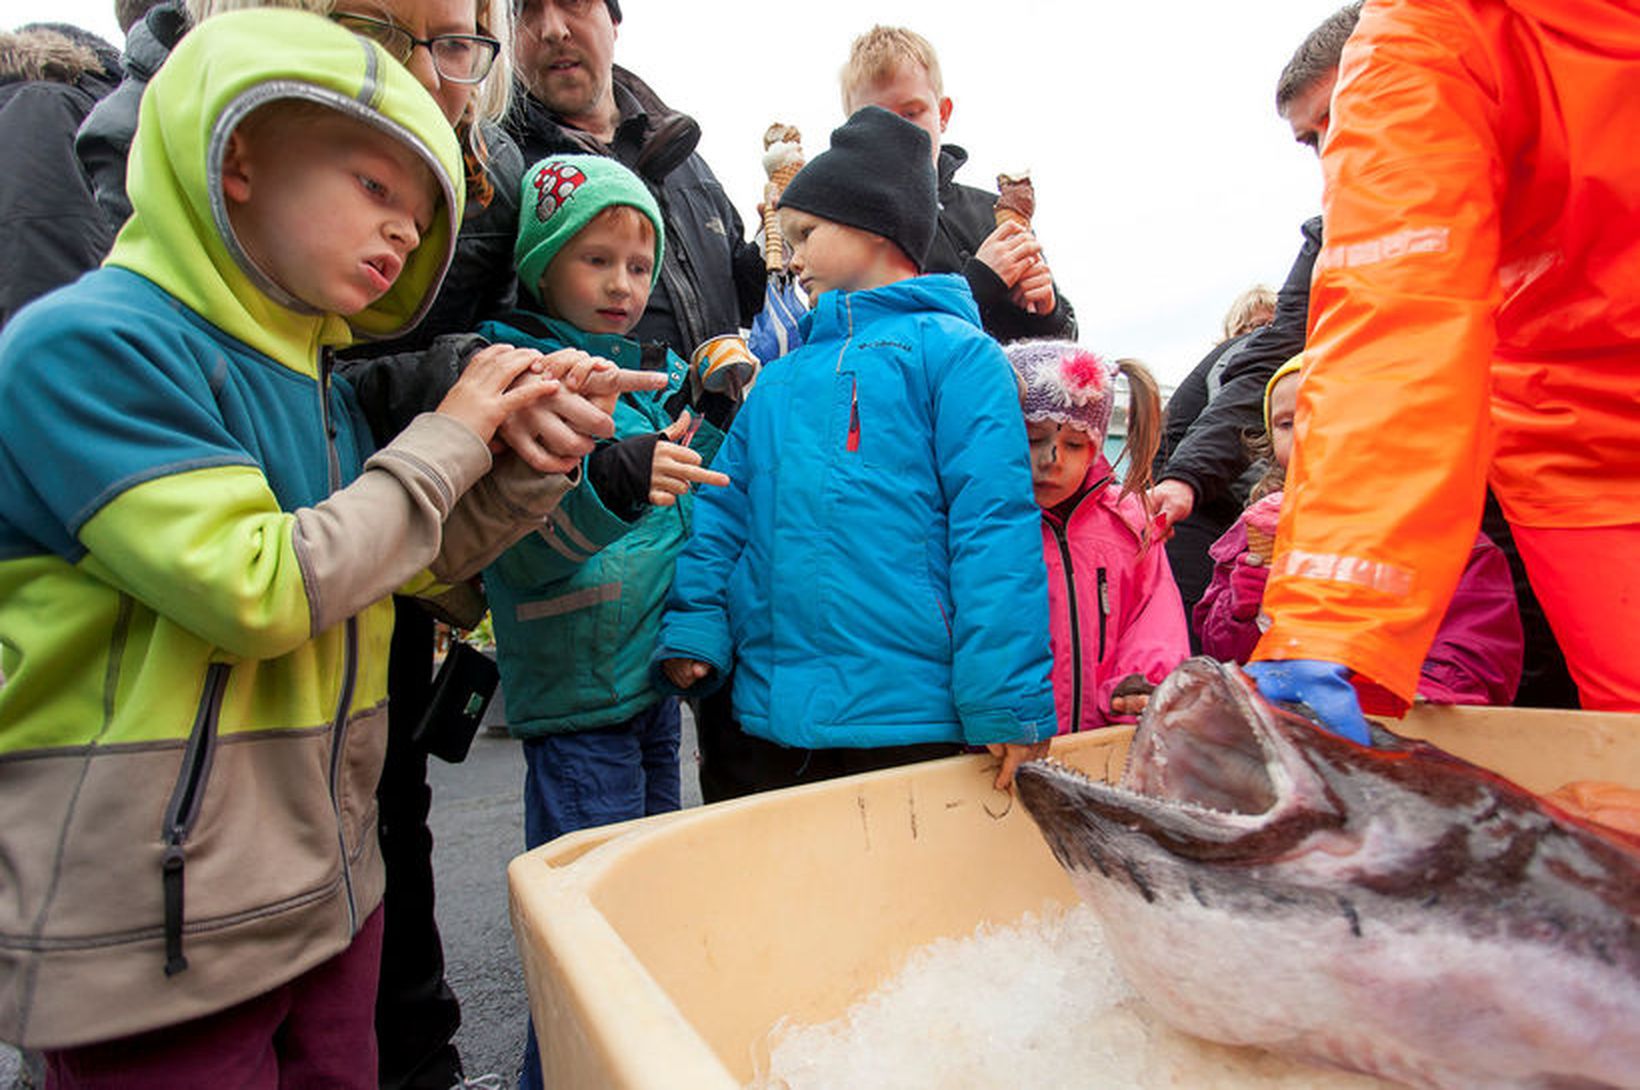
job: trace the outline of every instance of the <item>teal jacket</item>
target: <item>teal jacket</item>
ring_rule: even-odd
[[[484,572],[485,590],[491,606],[510,732],[521,739],[608,726],[623,722],[657,702],[664,695],[652,685],[649,668],[677,555],[690,535],[695,498],[686,494],[673,506],[649,506],[635,522],[626,522],[608,509],[588,481],[567,495],[543,529],[516,543]],[[646,366],[638,342],[616,336],[587,334],[565,322],[521,315],[482,325],[479,332],[492,341],[549,351],[571,346],[630,368]],[[671,380],[663,391],[623,395],[614,412],[617,440],[652,433],[673,423],[663,406],[684,383],[688,364],[669,350],[663,362]],[[724,433],[702,419],[690,444],[708,465],[724,439]]]
[[[215,16],[187,35],[144,93],[129,174],[133,211],[104,267],[22,309],[0,337],[0,894],[0,1040],[41,1048],[73,1047],[182,1023],[260,995],[346,949],[383,894],[374,794],[385,746],[387,652],[394,617],[388,594],[477,571],[528,525],[514,514],[514,535],[458,532],[518,503],[479,436],[451,417],[428,413],[376,453],[347,387],[330,376],[330,351],[360,336],[396,336],[420,319],[448,264],[462,203],[460,146],[435,102],[384,50],[310,13],[264,10]],[[222,146],[243,117],[274,98],[320,104],[395,135],[426,165],[444,193],[434,222],[389,292],[351,318],[314,312],[253,267],[238,244],[222,195]]]

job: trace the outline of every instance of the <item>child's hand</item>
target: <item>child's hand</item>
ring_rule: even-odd
[[[1252,564],[1250,554],[1243,553],[1229,575],[1230,612],[1233,619],[1244,622],[1253,620],[1259,612],[1270,569],[1261,562]]]
[[[537,365],[541,353],[502,344],[489,346],[474,354],[453,386],[439,404],[436,411],[462,421],[486,443],[491,441],[499,425],[514,412],[560,391],[560,381],[541,372]]]
[[[1050,742],[1045,740],[1040,742],[1025,744],[1006,743],[1002,744],[990,744],[986,747],[990,753],[1001,758],[1001,764],[993,785],[996,790],[1011,792],[1015,772],[1025,761],[1038,759],[1047,755]]]
[[[1113,689],[1110,702],[1110,711],[1117,716],[1137,716],[1144,710],[1155,687],[1143,674],[1134,673],[1122,678]]]
[[[993,271],[1012,290],[1032,268],[1040,263],[1041,248],[1034,235],[1018,223],[1011,221],[995,229],[981,244],[974,256]]]
[[[669,658],[662,661],[662,669],[673,685],[680,689],[687,689],[710,673],[712,668],[709,664],[696,660],[684,658]]]
[[[649,503],[659,506],[674,505],[676,496],[688,493],[695,482],[722,487],[731,483],[728,475],[703,468],[701,455],[696,451],[679,443],[690,431],[691,415],[685,410],[674,423],[662,431],[660,440],[656,443],[652,463],[649,496]]]

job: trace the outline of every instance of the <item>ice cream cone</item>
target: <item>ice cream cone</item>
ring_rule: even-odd
[[[766,269],[771,274],[778,273],[785,267],[786,261],[783,237],[778,224],[777,207],[785,188],[805,164],[800,132],[795,127],[776,122],[765,132],[763,140],[765,147],[763,164],[769,179],[765,188],[763,212]]]
[[[1249,525],[1247,529],[1247,547],[1248,563],[1255,563],[1264,565],[1268,564],[1273,554],[1274,534]]]
[[[1016,174],[997,174],[997,182],[999,195],[994,208],[995,224],[999,228],[1011,222],[1017,223],[1027,231],[1031,229],[1035,208],[1034,186],[1027,170]]]
[[[996,227],[1001,227],[1011,222],[1015,222],[1025,229],[1030,231],[1031,225],[1031,220],[1018,212],[1010,209],[998,207],[994,211]]]

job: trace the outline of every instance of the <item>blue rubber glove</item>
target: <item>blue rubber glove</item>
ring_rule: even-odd
[[[807,310],[793,283],[771,279],[766,289],[763,308],[754,318],[747,340],[748,347],[761,363],[767,364],[802,345],[803,339],[797,323]]]
[[[1372,746],[1370,731],[1355,690],[1348,678],[1348,669],[1341,664],[1316,660],[1287,660],[1251,662],[1244,669],[1255,681],[1261,693],[1270,701],[1306,704],[1321,721],[1320,726],[1359,745]]]

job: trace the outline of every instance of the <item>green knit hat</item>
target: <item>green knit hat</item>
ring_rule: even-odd
[[[663,251],[664,230],[658,204],[638,176],[614,159],[598,155],[575,154],[546,157],[525,172],[521,186],[520,221],[513,259],[521,285],[531,298],[538,298],[538,283],[553,258],[586,224],[607,207],[624,204],[636,208],[651,221],[656,236],[651,288],[659,275]]]

